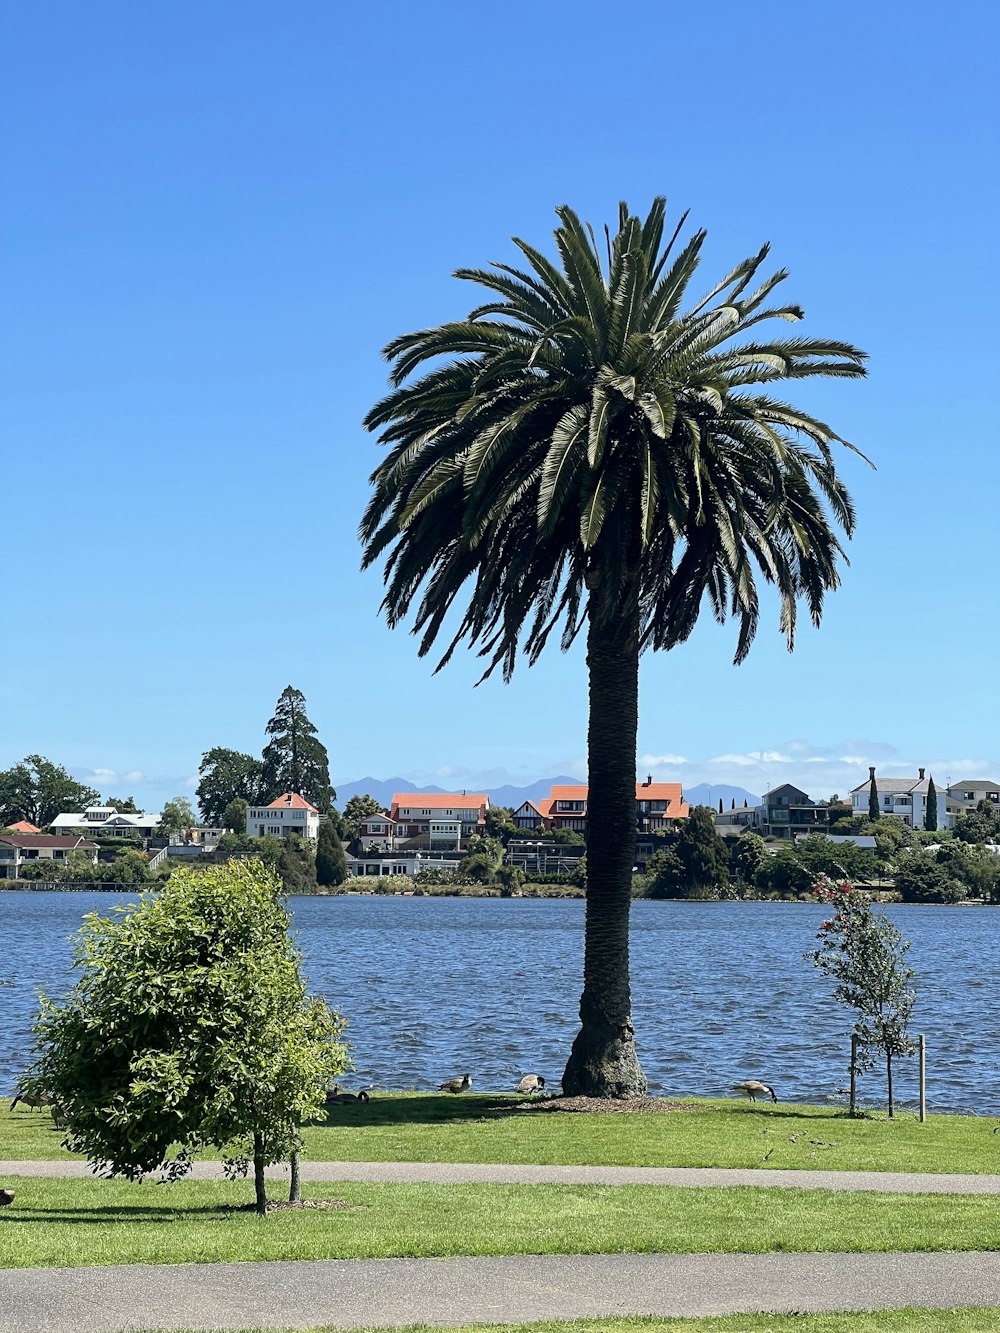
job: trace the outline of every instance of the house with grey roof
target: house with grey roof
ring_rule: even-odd
[[[948,786],[946,797],[946,803],[948,822],[941,827],[952,827],[955,819],[976,809],[979,803],[984,800],[1000,808],[1000,783],[984,780],[968,780]]]
[[[899,777],[889,778],[877,777],[874,765],[869,770],[869,779],[851,790],[852,812],[856,817],[866,818],[869,814],[871,779],[875,780],[880,815],[897,817],[909,827],[922,830],[925,826],[928,794],[931,778],[925,775],[925,768],[919,768],[917,777]],[[937,828],[947,827],[946,792],[937,788]]]

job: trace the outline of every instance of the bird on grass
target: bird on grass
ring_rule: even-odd
[[[362,1089],[356,1094],[340,1090],[338,1085],[335,1085],[332,1091],[327,1093],[326,1102],[327,1106],[357,1103],[366,1103],[370,1100],[368,1090]]]
[[[45,1093],[32,1094],[22,1089],[17,1089],[10,1105],[11,1112],[19,1102],[33,1110],[50,1104],[50,1097]]]
[[[545,1078],[537,1073],[528,1074],[521,1078],[515,1089],[518,1093],[527,1094],[542,1090],[545,1086]]]
[[[439,1085],[438,1091],[447,1091],[453,1094],[458,1094],[472,1086],[472,1081],[470,1073],[465,1073],[464,1075],[450,1079]]]
[[[752,1104],[759,1097],[770,1097],[773,1103],[779,1101],[772,1087],[756,1079],[748,1079],[732,1086],[732,1091],[747,1096]]]
[[[0,1207],[11,1205],[15,1198],[15,1191],[4,1189],[0,1189]]]

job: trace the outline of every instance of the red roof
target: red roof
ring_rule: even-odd
[[[96,849],[97,844],[77,836],[16,833],[0,833],[0,842],[25,849],[55,848],[92,850]]]
[[[479,809],[489,805],[489,798],[487,794],[449,793],[404,793],[393,793],[391,808],[394,812],[401,805],[408,808],[445,809]]]
[[[317,814],[318,810],[300,795],[292,792],[286,792],[270,803],[266,808],[277,809],[305,809]]]
[[[28,834],[38,834],[41,830],[36,826],[25,820],[21,820],[9,826],[4,832]]]

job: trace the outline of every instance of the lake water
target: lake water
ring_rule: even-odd
[[[470,1071],[477,1090],[510,1090],[523,1072],[538,1071],[557,1086],[575,1033],[582,971],[583,901],[356,897],[292,898],[294,925],[311,985],[345,1015],[356,1071],[345,1083],[392,1088],[434,1089],[444,1078]],[[824,911],[811,904],[724,904],[637,902],[632,913],[633,1012],[640,1058],[653,1093],[723,1095],[732,1082],[754,1076],[774,1085],[782,1101],[843,1102],[836,1090],[847,1084],[850,1022],[830,997],[829,983],[804,960]],[[1000,1113],[1000,910],[896,906],[888,912],[910,940],[918,999],[915,1028],[927,1035],[929,1109]],[[69,937],[87,910],[107,911],[122,898],[116,894],[0,892],[0,1092],[9,1093],[30,1057],[30,1030],[40,987],[58,997],[71,982]],[[916,1060],[901,1062],[897,1089],[902,1104],[916,1102]],[[863,1098],[878,1102],[882,1087],[874,1071],[860,1082]]]

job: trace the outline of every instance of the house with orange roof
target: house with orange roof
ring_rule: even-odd
[[[588,785],[557,785],[551,786],[549,798],[543,801],[525,801],[514,813],[514,822],[520,829],[545,829],[560,828],[582,833],[586,831],[589,793]],[[681,783],[654,782],[650,774],[644,783],[636,783],[636,828],[639,833],[662,832],[689,815],[689,804],[684,801]]]
[[[287,837],[294,835],[314,840],[318,838],[319,824],[319,811],[298,793],[286,792],[267,805],[248,807],[246,831],[249,836],[264,836]]]
[[[484,793],[393,793],[389,815],[395,825],[396,849],[460,850],[465,846],[469,837],[484,832],[486,813],[490,806],[489,796]]]
[[[26,820],[21,820],[7,827],[2,831],[6,833],[31,834],[38,834],[42,831],[38,827]]]

